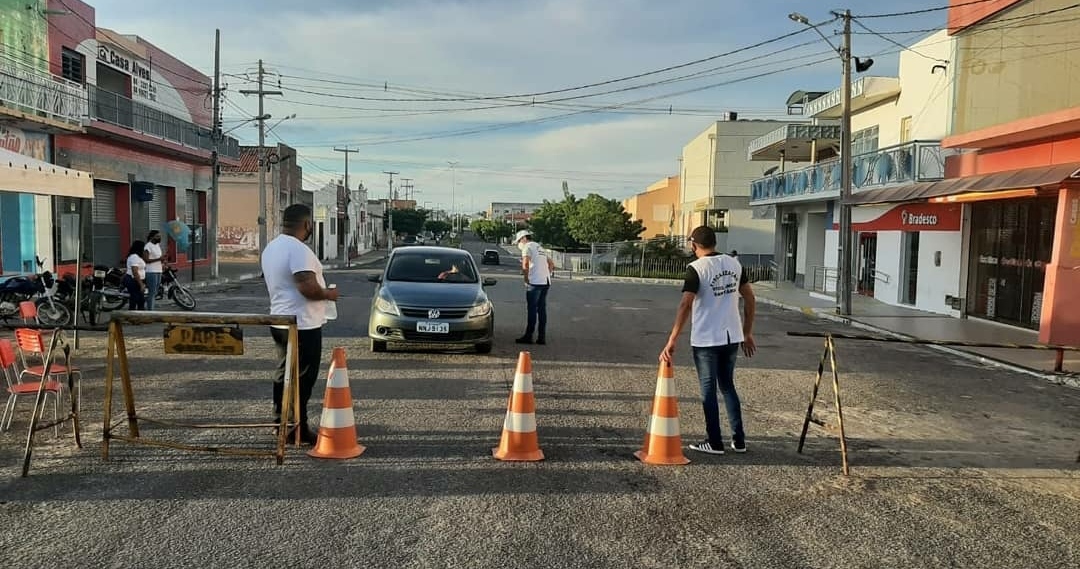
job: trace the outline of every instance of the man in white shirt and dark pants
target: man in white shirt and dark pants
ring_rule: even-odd
[[[267,244],[261,258],[262,271],[270,297],[272,315],[296,315],[298,331],[300,414],[299,426],[302,443],[315,444],[317,437],[308,424],[308,404],[321,366],[322,328],[326,321],[326,301],[337,301],[338,289],[327,289],[323,274],[323,266],[314,253],[305,243],[313,233],[312,212],[306,205],[296,204],[286,208],[283,214],[282,234]],[[270,328],[280,362],[274,384],[273,397],[275,423],[280,423],[286,368],[288,329]]]
[[[161,233],[157,230],[151,230],[148,235],[145,247],[146,266],[145,270],[146,274],[147,293],[145,305],[147,310],[155,310],[157,294],[160,289],[163,271],[163,254],[161,246]]]
[[[732,434],[732,450],[738,453],[746,452],[746,441],[742,422],[741,405],[734,383],[735,364],[740,345],[746,357],[752,357],[757,349],[752,333],[756,307],[755,296],[739,261],[734,257],[716,252],[716,233],[711,227],[701,226],[694,230],[688,240],[696,259],[688,266],[681,300],[669,339],[659,357],[661,361],[671,363],[678,338],[688,318],[692,315],[691,330],[691,346],[700,384],[708,438],[703,442],[689,445],[690,450],[712,454],[723,455],[724,450],[717,390],[723,395]],[[745,320],[740,319],[738,295],[744,300]]]
[[[529,230],[519,230],[515,236],[515,242],[522,253],[522,270],[525,277],[526,287],[527,313],[527,327],[524,335],[514,341],[520,344],[532,344],[534,330],[536,334],[535,344],[546,344],[546,333],[547,313],[546,302],[549,289],[552,269],[554,265],[552,260],[544,255],[539,244],[531,239],[532,235]]]

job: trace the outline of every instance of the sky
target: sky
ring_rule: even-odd
[[[388,196],[388,170],[412,181],[420,207],[480,212],[492,201],[534,202],[560,199],[563,180],[578,197],[593,193],[622,200],[677,172],[681,147],[729,110],[744,118],[786,118],[785,100],[795,89],[830,90],[839,87],[840,60],[813,30],[786,17],[795,10],[807,16],[830,41],[839,46],[840,23],[831,20],[830,9],[849,8],[856,17],[945,7],[947,0],[855,0],[839,8],[814,0],[437,0],[320,0],[304,3],[280,0],[142,1],[136,11],[129,0],[92,0],[99,26],[142,37],[205,73],[212,76],[214,29],[221,29],[225,129],[244,144],[257,144],[257,100],[238,91],[253,88],[258,59],[268,70],[268,87],[284,93],[266,98],[270,144],[280,140],[298,149],[307,190],[343,176],[346,145],[360,152],[349,154],[349,185],[365,184],[372,199]],[[875,58],[872,75],[895,75],[899,50],[945,25],[945,10],[918,14],[857,20],[884,38],[856,26],[852,53]],[[709,58],[705,62],[585,89],[574,88],[646,73]],[[750,46],[788,34],[795,35],[757,47]]]

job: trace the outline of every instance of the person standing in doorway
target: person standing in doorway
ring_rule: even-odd
[[[157,295],[160,288],[163,270],[163,255],[161,245],[162,240],[160,231],[153,230],[149,232],[145,246],[146,274],[147,295],[146,298],[146,309],[151,311],[155,309]]]
[[[321,366],[322,328],[326,321],[326,301],[338,301],[338,290],[327,288],[323,275],[323,266],[314,253],[305,243],[313,233],[312,211],[306,205],[294,204],[284,209],[282,233],[267,244],[261,258],[262,273],[270,296],[271,315],[291,315],[296,317],[298,330],[300,416],[299,425],[301,441],[305,444],[315,444],[317,437],[308,424],[308,404]],[[288,328],[272,327],[271,332],[276,347],[279,364],[273,387],[274,422],[280,424],[285,380],[288,342]]]
[[[756,308],[755,296],[740,263],[734,256],[716,253],[716,232],[706,225],[694,229],[688,241],[696,259],[688,267],[674,324],[667,343],[659,355],[661,362],[672,363],[676,344],[687,319],[691,316],[691,343],[694,360],[699,379],[708,439],[688,447],[692,450],[717,455],[724,455],[724,450],[717,391],[723,396],[732,433],[732,451],[746,453],[746,440],[742,422],[741,405],[734,382],[735,363],[740,346],[747,357],[752,357],[757,349],[752,333]],[[739,301],[736,292],[744,300],[745,319],[740,319]]]
[[[522,253],[522,267],[526,288],[527,312],[527,327],[523,336],[514,341],[520,344],[532,344],[534,331],[536,335],[535,344],[546,344],[547,308],[546,304],[554,262],[542,251],[540,244],[532,240],[532,233],[528,230],[519,230],[515,236],[515,242]]]
[[[145,277],[146,273],[145,248],[145,242],[136,240],[132,243],[129,249],[129,254],[126,260],[126,273],[123,281],[129,296],[129,311],[146,310],[145,301],[145,292],[146,288]]]

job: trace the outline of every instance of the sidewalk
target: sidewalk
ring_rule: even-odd
[[[256,279],[261,278],[261,269],[258,262],[244,262],[224,261],[219,263],[219,275],[217,279],[209,279],[209,267],[196,267],[194,281],[192,281],[190,268],[186,270],[181,270],[178,275],[182,282],[190,283],[191,288],[200,288]],[[328,259],[324,261],[324,270],[330,270],[360,267],[381,261],[386,257],[386,250],[373,250],[360,255],[350,260],[347,264],[338,259]]]
[[[850,321],[854,326],[875,332],[910,339],[990,343],[1039,344],[1038,332],[977,319],[964,319],[886,304],[872,298],[856,295],[853,299]],[[1053,374],[1056,352],[1051,350],[1034,350],[995,348],[957,347],[953,348],[935,347],[962,357],[995,363],[1027,371],[1037,372],[1041,375]],[[755,283],[755,292],[759,300],[772,305],[838,321],[849,321],[836,314],[836,302],[811,295],[807,290],[797,288],[791,283],[781,282],[778,289],[772,282]],[[1064,371],[1074,373],[1080,371],[1080,352],[1065,352]]]

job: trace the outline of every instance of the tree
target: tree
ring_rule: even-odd
[[[430,232],[434,235],[441,235],[449,232],[451,228],[450,222],[439,220],[433,220],[429,219],[424,222],[424,229]]]
[[[570,191],[564,183],[564,196],[562,201],[554,202],[545,200],[542,206],[533,213],[529,226],[536,240],[550,246],[560,248],[579,248],[584,245],[569,232],[569,221],[573,216],[577,208],[579,201]]]
[[[576,240],[585,243],[603,243],[636,240],[645,229],[640,221],[634,220],[618,201],[595,194],[591,194],[577,203],[572,216],[568,220],[567,227],[571,236]]]
[[[475,220],[469,225],[469,229],[483,240],[488,241],[495,242],[502,238],[510,237],[513,233],[512,227],[504,221],[482,220]]]
[[[392,212],[394,232],[410,235],[414,235],[418,234],[422,231],[428,212],[424,210],[408,209],[394,209]],[[383,223],[384,230],[388,228],[389,222],[389,218],[384,218]]]

